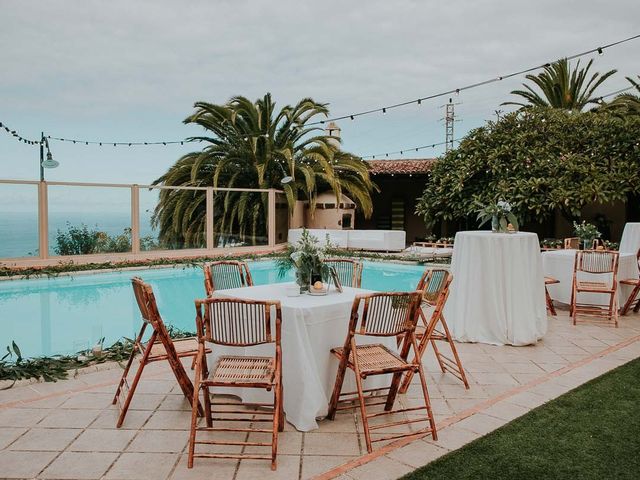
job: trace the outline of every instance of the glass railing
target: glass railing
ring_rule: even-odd
[[[185,250],[214,254],[222,249],[262,246],[274,246],[286,242],[289,219],[286,199],[283,193],[276,190],[244,189],[230,189],[207,187],[164,187],[144,185],[66,182],[45,182],[6,180],[0,180],[0,259],[31,257],[44,259],[51,257],[92,255],[113,258],[114,254],[150,254],[171,256]]]

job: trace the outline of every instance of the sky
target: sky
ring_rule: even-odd
[[[196,101],[223,103],[236,94],[255,99],[270,91],[280,107],[308,97],[329,105],[331,116],[339,116],[433,94],[553,60],[640,33],[640,4],[637,0],[609,1],[436,1],[382,0],[352,1],[250,0],[177,2],[173,1],[68,0],[64,1],[0,0],[0,121],[29,139],[38,139],[41,131],[52,136],[98,141],[152,141],[179,140],[202,133],[199,128],[182,124]],[[195,145],[142,147],[84,146],[51,141],[51,150],[60,167],[46,171],[47,180],[149,184]],[[380,114],[341,121],[343,149],[359,155],[379,154],[444,141],[443,106],[445,97]],[[510,107],[500,106],[523,81],[522,76],[452,96],[456,106],[456,139]],[[0,130],[0,179],[39,179],[38,147],[20,144],[11,136]],[[628,86],[624,77],[640,74],[639,39],[594,56],[594,70],[603,72],[616,67],[619,72],[598,91],[602,95]],[[439,156],[443,147],[405,154],[403,158]]]

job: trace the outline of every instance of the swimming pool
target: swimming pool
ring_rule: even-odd
[[[140,276],[153,286],[161,315],[166,323],[187,331],[194,331],[195,309],[193,299],[204,297],[203,275],[200,268],[178,267],[173,268],[151,269],[10,281],[0,281],[0,351],[13,341],[19,346],[24,357],[73,353],[90,348],[100,338],[105,337],[105,346],[110,345],[123,336],[133,339],[140,328],[139,312],[133,296],[130,280],[132,276]],[[384,291],[414,290],[425,268],[421,266],[368,262],[364,262],[362,288]],[[293,272],[283,279],[278,278],[273,260],[248,262],[255,285],[293,280]]]

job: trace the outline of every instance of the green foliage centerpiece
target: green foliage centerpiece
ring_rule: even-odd
[[[290,244],[286,255],[277,260],[278,276],[283,277],[289,269],[294,268],[296,273],[296,283],[299,285],[301,293],[309,290],[309,285],[318,280],[324,281],[329,278],[329,268],[324,262],[326,256],[327,250],[330,246],[328,242],[326,246],[321,247],[317,238],[311,235],[307,229],[303,229],[302,235],[296,244],[292,245]]]
[[[583,248],[585,249],[589,249],[593,247],[593,243],[595,239],[600,237],[601,233],[598,231],[596,226],[590,223],[586,223],[584,220],[580,224],[574,221],[573,223],[575,234],[579,239]]]
[[[492,231],[496,233],[505,233],[518,231],[519,225],[516,217],[512,211],[511,203],[501,200],[494,204],[484,206],[478,210],[477,220],[480,221],[479,227],[491,221]]]

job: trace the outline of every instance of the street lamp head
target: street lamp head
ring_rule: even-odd
[[[282,178],[281,181],[282,184],[287,184],[293,181],[293,177],[289,176],[286,176]]]
[[[45,160],[41,163],[42,167],[47,168],[55,168],[59,166],[59,162],[53,159],[51,152],[49,151],[46,156],[46,160]]]

